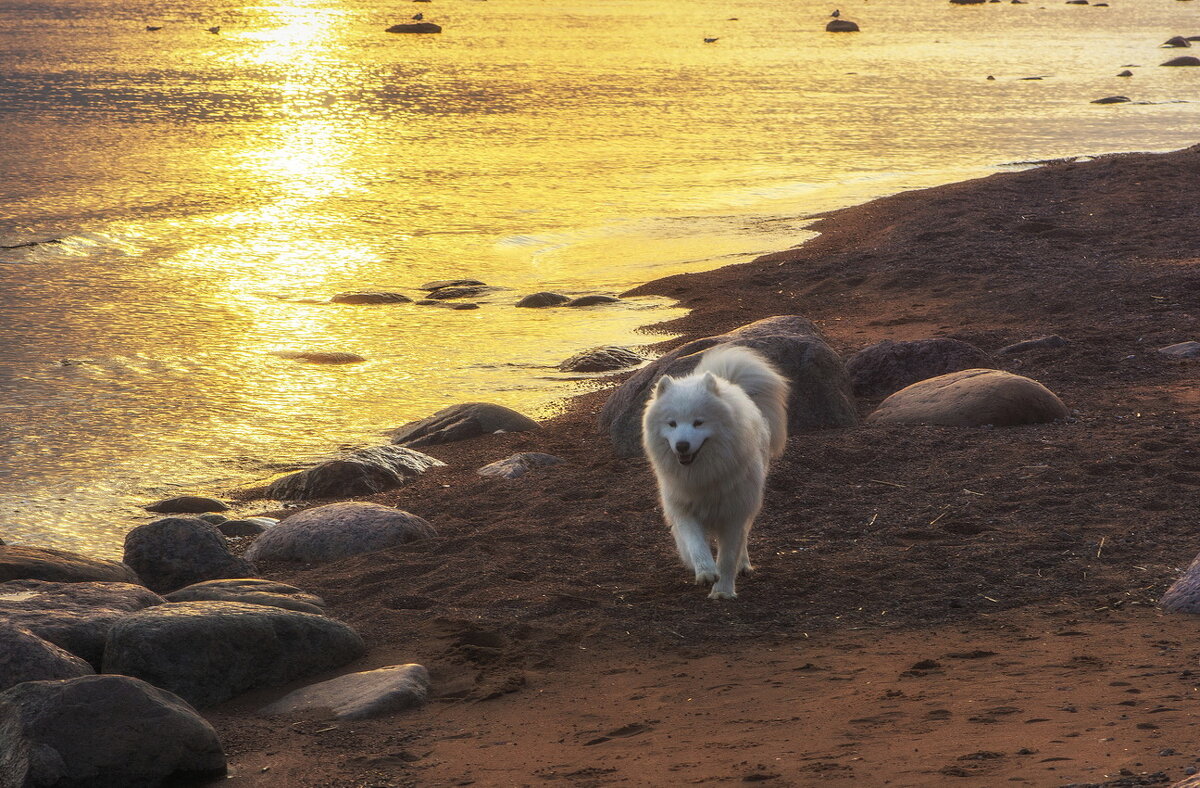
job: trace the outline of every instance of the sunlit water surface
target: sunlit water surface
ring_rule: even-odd
[[[652,343],[641,327],[680,314],[668,302],[648,299],[589,309],[516,310],[511,304],[527,292],[612,293],[659,276],[736,262],[804,241],[805,216],[890,192],[985,174],[1003,163],[1083,153],[1180,147],[1194,141],[1200,69],[1157,68],[1173,52],[1156,48],[1168,36],[1200,33],[1196,10],[1173,0],[1110,0],[1111,7],[1001,3],[959,8],[937,0],[839,0],[842,16],[861,23],[859,35],[822,32],[833,4],[811,0],[435,0],[431,3],[298,0],[242,4],[215,1],[0,0],[0,245],[59,238],[63,242],[0,250],[0,445],[0,533],[6,540],[118,556],[123,533],[148,518],[138,505],[171,493],[205,491],[351,446],[381,442],[380,432],[460,400],[491,400],[542,416],[583,384],[553,369],[559,361],[590,345]],[[416,306],[341,306],[325,302],[341,290],[415,290],[428,279],[471,276],[501,287],[472,312]],[[300,365],[272,353],[303,350],[351,351],[368,359],[352,366]],[[419,11],[446,29],[438,36],[401,36],[382,31]],[[1146,103],[1096,107],[1090,100],[1117,92]],[[1132,79],[1115,77],[1125,64],[1142,64]]]

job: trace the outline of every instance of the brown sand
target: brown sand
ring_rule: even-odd
[[[952,336],[989,350],[1053,332],[1072,340],[1067,347],[998,358],[997,367],[1035,378],[1060,395],[1077,416],[1071,423],[989,430],[869,425],[793,436],[769,479],[766,505],[750,540],[758,575],[741,583],[737,602],[713,603],[687,581],[656,507],[653,480],[644,459],[616,460],[593,424],[605,392],[589,395],[537,433],[499,435],[430,450],[448,463],[410,487],[370,499],[422,514],[440,530],[434,540],[312,568],[269,566],[266,574],[326,596],[333,614],[362,631],[371,653],[347,671],[416,660],[432,669],[438,695],[424,710],[355,724],[254,716],[253,710],[290,687],[251,694],[210,712],[231,756],[232,786],[569,785],[581,786],[764,782],[769,785],[1162,785],[1200,762],[1195,713],[1200,692],[1200,620],[1156,612],[1154,602],[1199,549],[1200,448],[1197,367],[1156,355],[1157,347],[1200,336],[1200,215],[1193,190],[1200,179],[1199,147],[1167,155],[1132,155],[1061,164],[882,199],[822,218],[814,242],[745,265],[654,282],[635,292],[668,294],[693,311],[667,327],[694,339],[774,314],[803,314],[819,324],[843,356],[880,340]],[[549,452],[568,461],[512,481],[477,478],[473,469],[522,449]]]

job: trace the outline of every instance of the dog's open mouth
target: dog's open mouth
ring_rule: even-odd
[[[677,458],[680,464],[685,465],[691,465],[699,453],[700,449],[689,453],[677,453]]]

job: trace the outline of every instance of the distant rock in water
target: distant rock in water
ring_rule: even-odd
[[[833,19],[827,23],[825,28],[826,32],[859,32],[859,26],[852,21],[839,19]]]
[[[431,290],[427,295],[427,299],[442,300],[479,296],[485,293],[497,289],[486,285],[449,285]]]
[[[430,299],[422,299],[417,301],[417,305],[428,306],[435,306],[447,309],[456,310],[472,310],[480,308],[479,304],[471,302],[455,302],[441,301]]]
[[[951,4],[963,5],[976,4],[982,4],[986,2],[986,0],[950,0]]]
[[[1190,47],[1191,45],[1189,39],[1181,36],[1174,36],[1163,43],[1161,46],[1168,48],[1177,48]]]
[[[565,305],[569,307],[582,307],[613,303],[617,303],[622,300],[612,295],[601,295],[597,294],[584,296],[570,300]]]
[[[1088,5],[1090,0],[1066,0],[1066,4],[1073,5]]]
[[[464,278],[460,279],[437,280],[422,284],[417,289],[428,291],[436,290],[444,287],[473,286],[486,286],[486,283],[476,279]]]
[[[628,368],[642,363],[647,358],[628,348],[619,346],[602,346],[577,354],[562,362],[558,366],[559,370],[586,373],[611,371]]]
[[[461,403],[441,410],[424,419],[404,425],[391,432],[392,443],[410,447],[440,444],[469,439],[497,432],[523,432],[539,429],[538,423],[514,410],[492,403]]]
[[[188,513],[197,514],[227,511],[230,507],[225,503],[217,499],[200,496],[183,495],[166,499],[144,506],[145,510],[156,513]]]
[[[1134,73],[1126,69],[1116,75],[1118,77],[1132,77]]]
[[[570,298],[559,293],[548,291],[542,291],[522,297],[515,305],[516,307],[529,308],[540,308],[560,305],[569,302]]]
[[[404,294],[396,292],[374,292],[361,291],[357,292],[347,292],[337,294],[330,298],[330,303],[353,304],[379,304],[412,303],[413,299]]]
[[[1160,64],[1161,66],[1172,67],[1179,67],[1200,66],[1200,58],[1192,56],[1180,56]]]
[[[442,33],[442,27],[431,22],[414,22],[394,25],[385,30],[390,33],[427,34]]]
[[[1110,104],[1127,103],[1132,100],[1128,97],[1119,95],[1115,95],[1093,100],[1089,103],[1105,105]]]
[[[273,354],[285,359],[317,364],[327,364],[332,365],[358,363],[366,362],[365,358],[357,354],[347,352],[301,351],[277,351]]]

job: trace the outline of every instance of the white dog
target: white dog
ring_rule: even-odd
[[[643,414],[642,444],[655,472],[664,511],[683,564],[694,571],[696,584],[713,583],[709,599],[735,599],[735,576],[753,571],[746,548],[750,528],[760,509],[769,460],[782,454],[786,439],[788,383],[756,350],[723,344],[705,352],[692,375],[677,379],[665,375],[659,380]],[[714,562],[708,539],[717,541],[717,558]]]

